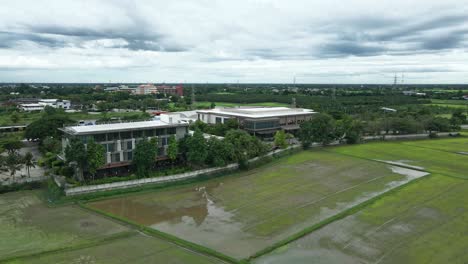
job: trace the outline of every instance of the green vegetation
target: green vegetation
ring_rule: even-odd
[[[446,145],[444,140],[426,140],[405,142],[369,143],[352,146],[330,148],[329,151],[367,159],[397,162],[403,163],[412,166],[418,166],[429,172],[467,179],[468,175],[466,172],[468,169],[468,156],[456,153],[459,152],[468,152],[467,144],[468,140],[467,138],[450,139]],[[440,145],[444,145],[442,148]]]
[[[144,139],[138,142],[135,148],[134,157],[132,161],[137,169],[136,174],[140,178],[148,177],[152,168],[158,152],[157,137],[152,139]]]
[[[294,155],[280,159],[275,163],[245,172],[240,172],[228,177],[222,177],[203,182],[162,190],[96,201],[88,204],[92,207],[130,221],[149,226],[158,230],[238,258],[245,258],[264,248],[297,232],[392,188],[405,183],[409,180],[405,172],[398,171],[387,165],[328,152],[316,151],[304,151]],[[190,224],[193,220],[197,225]]]
[[[330,224],[255,261],[255,263],[309,263],[310,259],[320,258],[323,263],[455,263],[464,263],[467,259],[466,250],[468,243],[466,219],[468,215],[468,196],[466,190],[468,186],[468,181],[439,175],[432,175],[407,186],[374,202],[359,212]]]
[[[222,263],[219,260],[190,252],[175,245],[143,234],[137,234],[135,233],[128,236],[103,242],[93,246],[89,246],[70,250],[63,250],[35,256],[16,259],[6,263],[15,264],[27,263],[40,264],[45,264],[54,263],[58,264],[79,263],[100,263],[104,264],[123,263],[171,263],[178,264],[193,263],[197,264]]]
[[[77,207],[71,206],[54,208],[50,208],[45,205],[39,197],[40,192],[36,191],[22,191],[12,193],[2,194],[0,197],[0,233],[1,240],[0,245],[0,261],[4,259],[77,246],[98,241],[104,238],[128,231],[129,229],[98,216],[90,214]]]

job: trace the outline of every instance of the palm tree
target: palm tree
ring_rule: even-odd
[[[33,154],[31,152],[27,152],[23,158],[23,162],[27,170],[28,176],[30,179],[30,168],[35,168],[35,166],[36,162],[35,162]]]
[[[20,170],[23,164],[22,163],[22,159],[20,155],[16,153],[14,153],[9,155],[8,155],[5,161],[5,164],[8,169],[10,172],[10,176],[11,176],[13,180],[16,173],[16,172]]]

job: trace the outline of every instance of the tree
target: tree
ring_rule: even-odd
[[[311,143],[315,142],[319,142],[323,145],[327,145],[337,139],[336,131],[336,127],[334,119],[330,116],[326,114],[316,114],[312,120],[306,121],[301,124],[299,133],[299,137],[302,142],[304,148],[309,147]]]
[[[188,143],[188,149],[187,158],[188,162],[194,165],[199,165],[197,166],[203,165],[207,156],[207,152],[206,143],[203,134],[201,130],[197,129],[189,140]]]
[[[13,124],[17,124],[19,122],[20,118],[19,114],[17,114],[19,113],[15,111],[11,114],[10,118]]]
[[[168,147],[167,151],[167,155],[172,162],[173,162],[177,159],[179,151],[178,148],[178,143],[176,138],[173,134],[169,139]]]
[[[284,130],[278,130],[275,134],[274,138],[274,142],[275,146],[280,148],[282,149],[286,148],[288,144],[287,145],[286,138],[286,132],[285,134]]]
[[[61,133],[58,129],[63,127],[64,125],[69,124],[74,122],[63,113],[61,112],[57,112],[56,113],[54,109],[53,114],[49,115],[45,115],[28,125],[25,131],[25,138],[32,140],[32,139],[36,139],[43,140],[48,137],[60,138]]]
[[[105,149],[103,145],[95,143],[93,139],[87,143],[87,169],[93,180],[94,180],[97,169],[101,167],[105,164],[106,159],[105,154]]]
[[[23,158],[23,162],[27,170],[28,176],[29,178],[30,176],[30,168],[35,168],[35,166],[36,162],[35,162],[33,154],[31,152],[27,152]]]
[[[238,162],[241,166],[245,166],[248,159],[265,154],[268,150],[268,147],[256,137],[250,135],[246,132],[242,130],[231,130],[226,133],[225,141],[233,146],[233,161]]]
[[[8,155],[5,160],[5,164],[7,168],[10,172],[10,175],[13,179],[17,171],[21,170],[22,165],[22,158],[18,153],[14,153]]]
[[[211,102],[210,107],[212,109],[214,109],[216,106],[215,102]]]
[[[349,116],[344,116],[342,119],[337,121],[336,124],[336,135],[338,139],[345,139],[347,144],[354,144],[360,141],[362,134],[364,128],[361,122],[352,118]]]
[[[21,141],[13,139],[9,139],[11,140],[6,140],[6,141],[1,143],[2,147],[6,150],[8,151],[6,152],[10,155],[15,153],[25,145],[21,142]]]
[[[224,140],[221,140],[215,137],[211,137],[208,141],[207,144],[208,152],[206,160],[208,164],[215,166],[223,166],[227,164],[229,162],[233,160],[234,156],[234,149],[232,145]]]
[[[83,180],[83,174],[85,167],[87,163],[87,154],[85,146],[82,141],[81,141],[77,139],[72,139],[70,143],[65,149],[65,156],[67,163],[67,164],[71,165],[75,164],[76,166],[76,175],[79,181]]]
[[[154,164],[157,154],[158,149],[157,148],[157,140],[153,139],[149,140],[144,138],[143,140],[139,141],[136,146],[134,152],[133,163],[137,169],[137,173],[136,173],[139,178],[148,177],[152,166]]]
[[[425,121],[425,128],[430,134],[433,132],[439,132],[450,131],[450,122],[448,119],[440,117],[433,117],[435,118],[431,118]]]

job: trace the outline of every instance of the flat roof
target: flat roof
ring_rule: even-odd
[[[145,121],[133,122],[119,123],[105,124],[82,126],[74,126],[66,127],[61,130],[68,134],[79,135],[99,133],[115,132],[122,131],[128,131],[148,129],[155,128],[174,127],[183,126],[188,126],[188,123],[183,122],[177,123],[169,123],[159,120],[153,120],[151,121]]]
[[[207,110],[200,110],[196,113],[212,114],[216,114],[232,116],[236,116],[250,118],[260,118],[277,117],[297,115],[307,115],[317,113],[310,109],[299,108],[277,107],[234,107],[230,108],[218,108]]]

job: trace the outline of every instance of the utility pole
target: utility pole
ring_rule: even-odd
[[[195,91],[194,85],[192,83],[191,96],[191,108],[192,110],[196,109]]]

